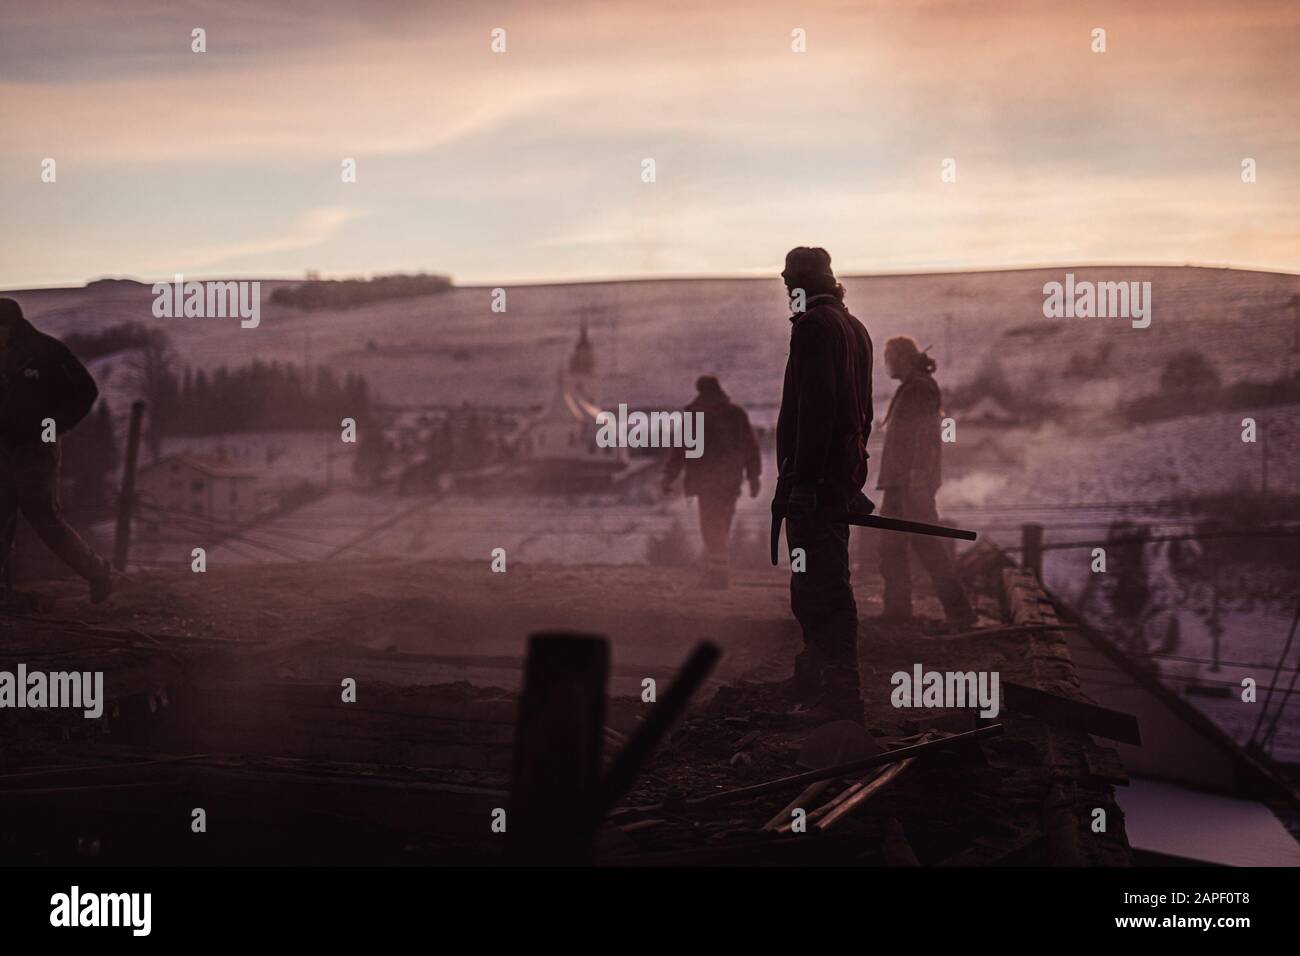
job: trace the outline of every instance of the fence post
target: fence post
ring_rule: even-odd
[[[1043,525],[1035,523],[1024,523],[1022,527],[1022,566],[1032,570],[1041,584],[1042,578],[1042,559]]]
[[[507,824],[508,858],[514,864],[590,864],[593,859],[597,824],[588,812],[599,784],[609,652],[607,639],[599,636],[551,632],[530,635],[515,733],[513,769]]]
[[[135,497],[134,489],[142,420],[146,404],[142,401],[137,401],[132,404],[129,426],[127,450],[119,499],[113,562],[114,567],[119,571],[125,571],[129,553],[131,526]]]

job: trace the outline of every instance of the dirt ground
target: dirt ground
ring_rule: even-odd
[[[802,639],[789,610],[788,573],[780,569],[735,571],[728,591],[704,590],[693,570],[610,566],[516,565],[504,573],[492,573],[486,560],[477,564],[380,560],[361,562],[324,562],[211,568],[206,572],[154,572],[123,575],[110,602],[91,607],[76,582],[49,582],[33,588],[53,601],[47,616],[158,634],[182,634],[279,645],[302,640],[400,655],[422,655],[433,659],[410,662],[410,682],[464,681],[515,690],[527,634],[541,630],[568,629],[605,634],[612,641],[612,695],[638,694],[642,678],[668,679],[699,640],[708,639],[722,647],[723,657],[712,677],[714,684],[746,680],[776,680],[788,675]],[[866,648],[871,642],[871,618],[880,612],[879,578],[860,574],[856,586]],[[938,603],[929,597],[918,601],[918,610],[938,621]]]

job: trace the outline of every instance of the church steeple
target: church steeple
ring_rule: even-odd
[[[581,321],[579,338],[569,362],[569,371],[570,375],[591,377],[595,374],[595,363],[594,352],[588,337],[588,328],[586,318]]]

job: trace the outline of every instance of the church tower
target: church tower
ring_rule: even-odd
[[[583,319],[580,325],[580,334],[568,363],[567,374],[569,384],[573,392],[589,402],[596,402],[595,380],[596,376],[596,364],[594,350],[589,339],[587,321]]]

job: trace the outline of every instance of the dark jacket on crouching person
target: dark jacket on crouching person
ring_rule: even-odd
[[[45,418],[53,419],[58,435],[68,432],[88,414],[98,397],[98,389],[90,373],[62,342],[35,329],[22,315],[16,302],[0,299],[0,326],[7,330],[7,342],[0,352],[0,441],[11,447],[40,441]]]
[[[60,438],[84,418],[99,395],[92,376],[63,343],[38,331],[24,318],[17,301],[0,298],[0,589],[6,602],[12,598],[11,554],[20,511],[46,546],[90,584],[93,603],[106,599],[111,588],[110,568],[64,519],[59,498]],[[46,419],[53,422],[53,441],[46,441]]]

